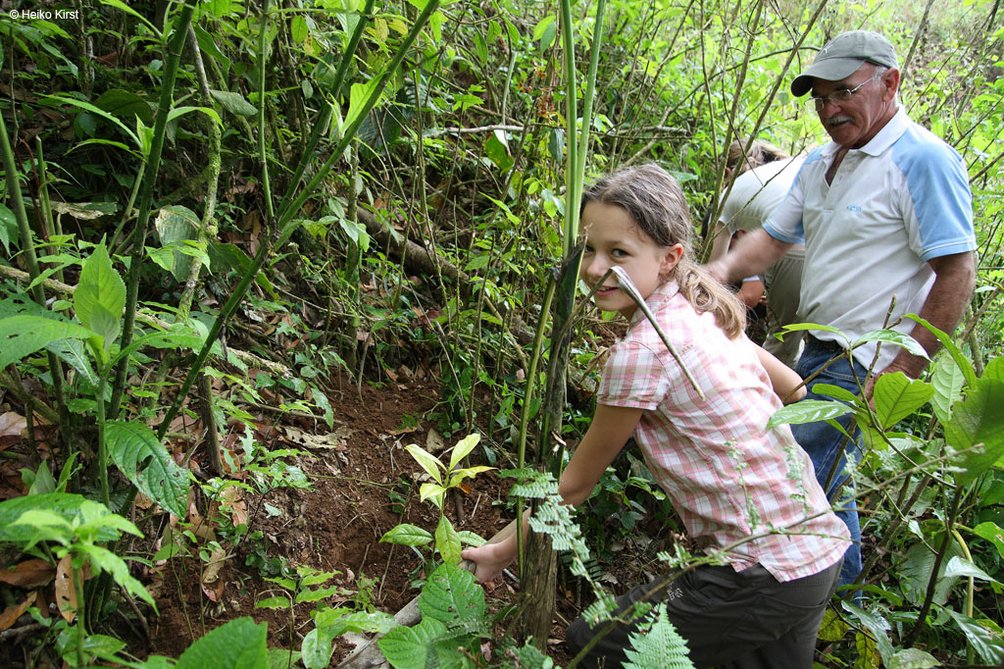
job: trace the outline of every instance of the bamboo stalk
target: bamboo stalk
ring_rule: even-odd
[[[174,32],[168,44],[157,115],[155,120],[150,153],[146,160],[142,183],[138,216],[132,240],[132,254],[127,280],[127,298],[120,345],[124,350],[131,343],[135,326],[135,317],[141,271],[144,264],[145,243],[150,222],[154,188],[158,175],[166,134],[167,121],[172,105],[175,84],[188,29],[194,13],[194,4],[183,4],[176,22]],[[108,415],[112,420],[117,416],[126,384],[130,356],[124,356],[117,366]]]

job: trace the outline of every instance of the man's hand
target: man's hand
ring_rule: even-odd
[[[870,376],[864,388],[864,398],[871,404],[876,381],[882,376],[898,372],[903,372],[909,379],[917,379],[923,372],[928,362],[926,359],[901,351],[887,367]]]

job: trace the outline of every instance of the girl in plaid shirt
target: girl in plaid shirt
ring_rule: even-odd
[[[692,223],[682,191],[672,177],[655,164],[621,170],[599,181],[584,194],[581,220],[586,242],[580,277],[593,287],[598,308],[619,312],[631,322],[626,336],[611,349],[599,391],[594,419],[559,480],[559,491],[566,504],[581,504],[633,434],[652,473],[671,500],[689,534],[700,546],[716,548],[725,555],[726,565],[698,567],[679,575],[671,583],[641,584],[617,599],[622,610],[639,600],[665,603],[670,619],[686,641],[696,667],[810,668],[817,630],[835,585],[848,534],[844,524],[832,513],[807,456],[795,442],[787,425],[766,429],[769,418],[781,405],[781,397],[799,398],[800,377],[744,337],[745,310],[737,298],[693,262],[691,244]],[[569,628],[566,641],[575,653],[593,641],[585,666],[620,667],[634,624],[607,625],[579,618]],[[476,563],[478,580],[489,581],[516,557],[514,531],[504,541],[464,551],[463,557]],[[629,276],[675,350],[675,357],[611,271],[616,266]],[[692,373],[700,390],[687,378],[684,367]]]

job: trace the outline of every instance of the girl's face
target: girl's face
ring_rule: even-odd
[[[618,266],[627,272],[643,298],[647,299],[657,287],[665,281],[682,256],[683,248],[679,243],[665,248],[658,245],[650,236],[640,229],[626,210],[619,206],[592,201],[585,206],[581,219],[586,241],[579,277],[591,287],[598,284],[611,267]],[[601,310],[616,311],[629,318],[637,308],[633,299],[618,287],[616,276],[611,274],[595,292],[595,302]]]

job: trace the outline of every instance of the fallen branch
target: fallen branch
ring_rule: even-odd
[[[465,292],[469,291],[472,280],[470,276],[446,260],[407,238],[389,226],[381,222],[370,212],[360,209],[357,216],[365,226],[369,234],[395,257],[403,259],[405,268],[408,272],[424,276],[443,276],[460,285]],[[512,320],[513,333],[521,344],[529,344],[533,338],[533,332],[518,315],[514,314]],[[503,320],[502,314],[490,300],[486,300],[486,305],[495,317]]]

